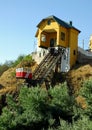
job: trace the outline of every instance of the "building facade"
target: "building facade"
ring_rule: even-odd
[[[37,37],[38,43],[38,47],[48,49],[50,47],[62,47],[66,49],[66,54],[64,55],[67,55],[65,60],[64,62],[64,57],[63,60],[64,63],[61,64],[63,64],[68,61],[69,66],[70,68],[74,65],[75,65],[77,60],[78,46],[78,35],[80,32],[80,30],[79,30],[72,25],[72,21],[71,21],[68,23],[67,23],[64,21],[60,19],[55,16],[49,16],[49,17],[42,19],[38,25],[37,24],[37,28],[38,28],[35,36]],[[65,65],[62,65],[62,69],[63,67]]]

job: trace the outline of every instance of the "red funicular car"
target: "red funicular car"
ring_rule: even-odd
[[[25,79],[32,79],[32,74],[31,69],[27,68],[17,68],[16,71],[16,78]]]

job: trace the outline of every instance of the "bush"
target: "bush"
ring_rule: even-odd
[[[22,61],[25,56],[23,55],[19,55],[21,56],[17,56],[19,57],[13,62],[11,67],[15,67]]]
[[[3,64],[0,65],[0,77],[3,73],[4,72],[8,70],[8,69],[12,67],[16,67],[18,65],[21,67],[31,67],[29,66],[34,65],[35,61],[34,63],[34,60],[33,60],[31,55],[25,55],[27,56],[23,55],[22,55],[18,56],[18,58],[14,61],[7,61]],[[15,74],[14,73],[14,75],[15,75]]]
[[[9,68],[10,67],[5,64],[1,65],[0,66],[0,77],[3,73],[4,72],[9,69]]]
[[[75,113],[74,108],[75,108],[77,104],[76,105],[75,99],[73,95],[70,96],[68,91],[67,84],[65,83],[59,86],[54,87],[52,90],[52,87],[49,91],[49,93],[51,96],[52,97],[51,104],[52,105],[54,109],[56,109],[54,113],[59,116],[65,120],[68,120],[70,123],[72,120],[73,115],[74,117],[74,111]]]
[[[33,88],[22,87],[17,98],[16,98],[11,95],[7,95],[7,100],[6,98],[7,106],[3,108],[2,113],[0,117],[0,130],[19,130],[17,129],[24,130],[31,130],[29,129],[36,130],[80,130],[91,130],[92,126],[92,123],[88,116],[81,114],[82,108],[80,112],[78,111],[80,110],[77,105],[75,101],[75,97],[69,95],[68,90],[66,83],[65,83],[54,87],[54,88],[51,87],[48,91],[44,88],[37,87]],[[75,120],[76,115],[78,118]]]
[[[34,62],[31,55],[27,55],[27,57],[26,55],[20,63],[21,66],[24,67],[30,67]]]
[[[64,90],[62,94],[62,92],[60,88],[64,89],[65,85],[57,87],[59,88],[53,89],[51,88],[48,95],[48,93],[47,90],[43,89],[38,87],[32,88],[23,87],[20,91],[19,95],[16,101],[11,95],[8,95],[7,98],[7,107],[4,108],[2,114],[0,118],[0,128],[1,130],[5,128],[6,130],[15,129],[21,129],[25,128],[30,129],[28,128],[37,129],[46,128],[53,125],[57,125],[59,121],[59,116],[58,110],[60,109],[61,110],[58,106],[62,100],[63,105],[60,107],[65,107],[64,103],[66,103],[65,101],[63,104],[63,100],[65,98],[66,101],[66,95],[68,96],[67,92],[64,92]],[[60,101],[56,99],[56,97],[58,94],[60,95],[60,92],[61,93],[62,96],[63,93],[63,96],[59,97]],[[56,95],[54,98],[54,95],[56,89]],[[55,116],[57,112],[58,114],[57,116]],[[56,101],[58,105],[56,106]],[[51,98],[52,96],[53,98]],[[51,97],[50,96],[51,94]]]
[[[67,122],[63,120],[60,121],[61,125],[61,126],[56,129],[59,130],[92,130],[92,123],[89,119],[88,117],[82,116],[81,118],[76,121],[75,121],[71,124],[70,124]]]
[[[4,108],[2,114],[0,118],[0,130],[12,130],[19,129],[21,130],[25,128],[26,129],[32,128],[34,130],[34,129],[38,129],[40,130],[44,123],[45,126],[45,124],[49,118],[48,115],[49,117],[48,108],[48,93],[47,95],[46,90],[38,88],[39,87],[35,88],[30,88],[32,89],[25,87],[21,89],[20,92],[18,99],[17,100],[19,101],[17,101],[10,95],[7,96],[7,107]]]
[[[80,91],[80,95],[81,95],[85,98],[87,106],[88,107],[84,110],[84,114],[88,115],[92,120],[92,79],[90,79],[84,82],[82,87]]]

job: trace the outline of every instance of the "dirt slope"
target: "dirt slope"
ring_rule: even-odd
[[[71,89],[73,89],[74,92],[77,92],[80,88],[83,82],[88,79],[91,78],[92,78],[92,63],[88,63],[90,64],[81,65],[77,65],[71,70],[69,72],[67,76],[67,80],[68,84],[69,85]]]
[[[84,81],[87,79],[91,78],[92,76],[92,64],[88,64],[84,65],[76,65],[73,69],[69,71],[66,77],[67,83],[74,92],[77,92],[81,86],[81,85],[83,82]],[[25,81],[20,79],[17,80],[15,76],[15,72],[16,68],[10,68],[9,70],[5,71],[1,77],[0,78],[0,94],[8,93],[9,91],[9,93],[12,92],[17,91],[18,87]],[[35,65],[31,66],[32,72],[34,71],[37,65],[38,64],[33,64]]]
[[[24,80],[22,79],[16,79],[16,74],[15,76],[16,68],[21,67],[19,64],[17,67],[11,68],[6,71],[1,75],[0,80],[0,95],[4,94],[5,93],[11,93],[18,90],[20,86],[24,83]],[[37,65],[36,63],[32,66],[30,66],[30,67],[32,71],[32,73],[35,69]]]

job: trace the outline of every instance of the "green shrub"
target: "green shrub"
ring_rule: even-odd
[[[18,99],[17,100],[19,101],[17,101],[10,95],[7,96],[7,107],[4,108],[1,116],[0,117],[0,130],[6,129],[4,130],[9,130],[13,129],[13,130],[17,129],[21,129],[20,130],[25,128],[26,129],[30,127],[30,128],[34,129],[39,128],[37,129],[41,129],[41,128],[46,121],[47,123],[47,118],[48,120],[50,116],[48,112],[47,113],[48,109],[48,95],[46,91],[46,90],[38,88],[38,87],[29,89],[31,88],[29,88],[25,87],[21,89],[20,92]]]
[[[62,125],[58,127],[57,130],[92,130],[92,123],[87,117],[83,116],[81,118],[76,121],[75,121],[71,124],[70,124],[67,122],[63,120],[60,121],[61,124]]]
[[[75,98],[72,94],[70,97],[69,93],[68,88],[66,83],[62,84],[59,86],[54,87],[52,90],[52,87],[49,91],[49,93],[51,96],[52,97],[51,104],[54,108],[56,108],[59,115],[60,116],[65,119],[71,122],[72,120],[72,118],[75,114],[75,108],[77,108],[77,105],[75,101]]]
[[[30,67],[34,62],[31,55],[28,55],[24,57],[21,63],[21,66],[26,67]]]
[[[27,130],[33,129],[31,130],[68,130],[91,130],[92,126],[92,122],[89,117],[82,113],[81,115],[82,108],[80,112],[80,108],[76,108],[78,107],[75,101],[75,97],[69,95],[67,85],[68,84],[64,83],[54,87],[54,88],[51,87],[48,91],[44,88],[36,87],[28,88],[24,86],[21,89],[17,98],[16,98],[11,95],[7,95],[7,99],[6,100],[7,106],[3,108],[2,113],[0,117],[0,130],[24,130],[28,129]],[[82,90],[83,94],[85,93]],[[74,118],[77,117],[76,119]]]
[[[0,77],[3,73],[4,72],[9,69],[9,66],[6,64],[2,64],[4,65],[0,65]]]
[[[87,107],[84,111],[84,113],[90,117],[92,120],[92,79],[90,79],[84,82],[80,92],[80,96],[81,95],[85,98],[87,106]]]
[[[25,56],[23,55],[19,55],[21,56],[17,56],[19,57],[13,62],[11,67],[15,67],[22,61]]]

